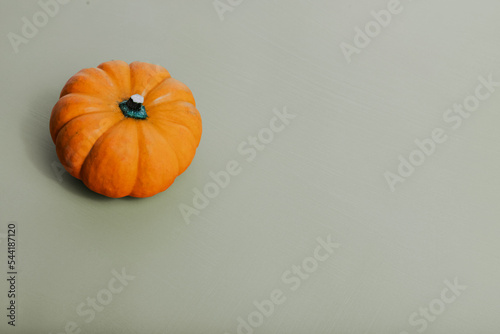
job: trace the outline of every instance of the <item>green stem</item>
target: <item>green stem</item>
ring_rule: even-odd
[[[146,112],[145,108],[142,103],[144,102],[144,98],[138,94],[134,94],[127,100],[120,103],[119,102],[119,106],[124,116],[136,119],[146,119],[148,116]]]

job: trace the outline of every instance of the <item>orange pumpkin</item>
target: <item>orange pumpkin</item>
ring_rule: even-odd
[[[126,196],[141,197],[149,197],[167,189],[178,175],[184,172],[190,164],[199,144],[202,132],[202,122],[190,89],[182,83],[172,78],[167,70],[160,66],[142,62],[128,63],[116,60],[103,63],[96,68],[83,69],[68,80],[61,92],[60,98],[52,110],[50,121],[50,131],[60,161],[69,173],[82,181],[91,190],[109,197],[117,198]]]

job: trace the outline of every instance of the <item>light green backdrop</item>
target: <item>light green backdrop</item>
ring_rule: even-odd
[[[499,193],[500,189],[500,87],[484,85],[483,81],[500,82],[500,2],[494,0],[389,1],[385,0],[161,1],[73,1],[55,6],[53,1],[1,1],[0,6],[0,106],[1,167],[0,172],[0,333],[173,333],[178,334],[291,333],[497,333],[500,329]],[[108,199],[93,193],[67,173],[61,175],[48,128],[50,112],[65,81],[79,70],[113,59],[161,64],[192,89],[203,119],[204,133],[193,164],[167,191],[147,199]],[[17,327],[7,326],[7,224],[13,220],[17,225]],[[196,189],[202,191],[212,180],[210,173],[223,171],[232,160],[240,167],[226,187],[213,194],[186,223],[179,208],[192,203]],[[422,165],[402,169],[394,192],[384,176],[387,171],[397,175],[401,157]],[[279,131],[268,133],[274,116],[285,111],[292,115]],[[260,135],[268,143],[250,153],[251,137]],[[442,128],[441,143],[428,144],[434,130]],[[473,112],[456,112],[449,108],[465,102]],[[418,154],[416,140],[425,141],[429,155]],[[23,26],[38,23],[37,31]]]

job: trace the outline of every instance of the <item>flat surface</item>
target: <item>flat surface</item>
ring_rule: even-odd
[[[500,39],[499,0],[384,1],[310,0],[236,1],[214,1],[75,1],[46,8],[34,1],[1,1],[0,6],[1,53],[0,80],[2,161],[0,172],[0,269],[1,333],[211,333],[499,333],[500,325],[499,189],[500,147]],[[57,158],[48,128],[49,115],[65,82],[76,72],[112,59],[139,60],[162,65],[192,89],[203,119],[204,133],[194,161],[167,191],[148,199],[107,199],[88,190],[82,183],[57,169]],[[224,189],[211,190],[209,202],[186,222],[179,208],[192,205],[196,189],[202,191],[212,180],[210,173],[224,171],[229,161],[236,161],[241,169]],[[16,327],[8,326],[7,231],[9,222],[16,223]],[[292,116],[284,124],[272,119],[285,111]],[[258,149],[252,149],[252,138],[260,135]],[[420,140],[427,154],[418,152]],[[272,122],[280,131],[269,131]],[[36,20],[37,31],[28,27]]]

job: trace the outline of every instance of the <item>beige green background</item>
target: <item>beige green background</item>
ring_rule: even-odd
[[[63,333],[72,321],[79,326],[75,333],[159,333],[212,334],[237,333],[238,318],[256,317],[254,301],[260,302],[281,291],[281,302],[258,328],[240,329],[242,333],[386,334],[391,333],[497,333],[500,329],[499,184],[500,156],[500,87],[456,130],[442,119],[447,110],[476,92],[480,76],[500,81],[500,3],[496,0],[401,1],[398,14],[348,63],[342,52],[341,43],[354,43],[355,29],[375,20],[370,13],[395,5],[388,0],[327,0],[220,1],[231,9],[219,17],[212,0],[126,1],[73,1],[63,4],[16,53],[8,37],[22,34],[23,17],[32,22],[34,15],[44,23],[39,2],[10,0],[0,2],[0,99],[1,103],[0,236],[0,333]],[[68,174],[59,175],[53,167],[58,160],[48,130],[50,112],[65,81],[81,68],[92,67],[110,59],[139,60],[162,65],[193,90],[204,124],[204,133],[193,164],[167,191],[147,199],[109,199],[93,193]],[[435,127],[443,129],[448,139],[392,193],[383,175],[387,171],[396,172],[399,156],[408,157],[415,148],[414,140],[428,138]],[[242,169],[187,225],[178,209],[181,204],[191,204],[194,188],[202,189],[211,179],[208,173],[221,171],[234,159]],[[18,223],[18,315],[16,328],[7,325],[6,241],[3,237],[10,220]],[[296,117],[248,163],[237,147],[268,126],[275,113],[285,109]],[[92,320],[76,311],[89,298],[109,296],[109,282],[116,292],[112,299]],[[313,253],[323,258],[296,290],[297,276],[288,272],[295,265],[314,265]],[[339,245],[332,254],[317,251],[318,239],[328,239]],[[134,276],[121,291],[112,270]],[[455,296],[444,281],[457,281],[462,288]],[[431,306],[440,314],[427,319],[419,314]]]

